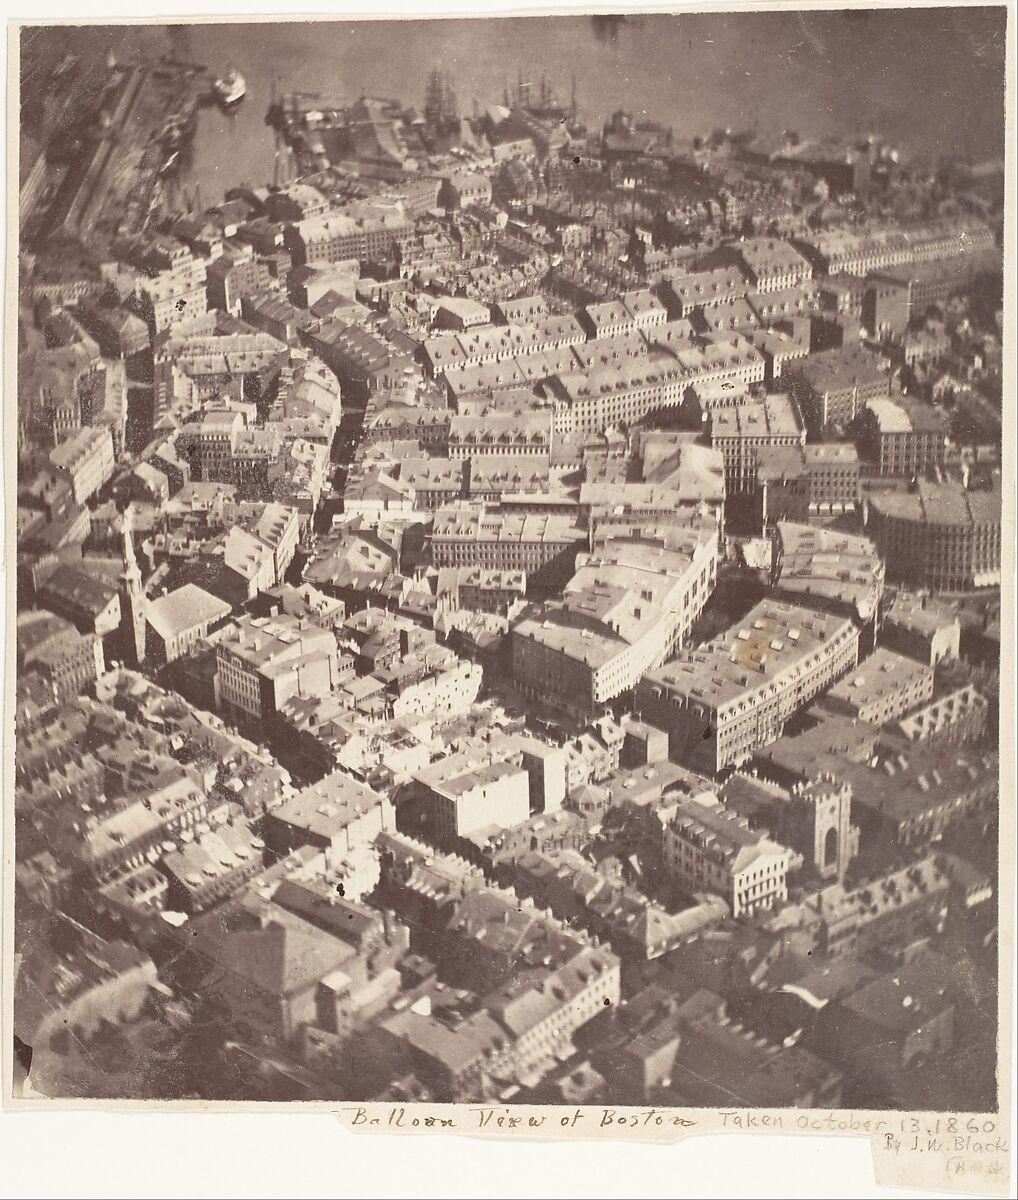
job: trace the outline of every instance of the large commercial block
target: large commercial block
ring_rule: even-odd
[[[756,486],[760,507],[761,524],[765,528],[782,521],[805,522],[839,516],[854,512],[859,504],[859,458],[855,446],[847,442],[831,442],[799,446],[761,447],[757,452]]]
[[[889,397],[890,381],[887,371],[879,359],[859,346],[823,351],[786,367],[782,376],[789,381],[789,393],[797,403],[812,436],[830,426],[846,428],[852,423],[867,401]]]
[[[775,529],[771,585],[780,596],[795,603],[802,602],[855,618],[862,625],[875,619],[884,590],[885,567],[873,543],[866,538],[816,526],[780,520]]]
[[[758,237],[746,239],[732,245],[731,250],[743,268],[755,291],[759,293],[769,293],[799,286],[812,277],[813,269],[811,264],[790,242],[775,238]]]
[[[479,417],[460,415],[453,416],[450,421],[448,457],[455,459],[486,455],[506,456],[515,455],[547,455],[551,449],[553,422],[551,414],[532,413],[525,416],[495,414]]]
[[[275,618],[242,618],[229,628],[218,643],[215,684],[217,703],[228,716],[242,724],[261,723],[272,717],[290,696],[317,697],[328,695],[339,681],[339,652],[334,634],[300,618],[279,616]]]
[[[112,477],[115,465],[112,433],[108,426],[83,427],[50,451],[49,460],[53,467],[64,474],[71,484],[75,503],[83,506]]]
[[[983,223],[971,220],[954,222],[950,220],[907,227],[876,227],[858,233],[847,230],[831,230],[799,243],[802,249],[825,274],[833,275],[839,273],[861,276],[902,265],[970,257],[992,249],[994,244],[992,230]]]
[[[903,396],[893,398],[869,400],[859,415],[858,443],[863,457],[875,466],[881,476],[899,476],[912,477],[935,473],[943,469],[948,445],[948,422],[943,414],[930,407]]]
[[[387,260],[393,257],[397,249],[411,241],[414,227],[408,220],[401,204],[375,205],[355,206],[307,218],[285,227],[284,244],[292,256],[295,265],[350,260]]]
[[[475,509],[447,508],[436,511],[431,536],[432,560],[436,567],[477,567],[524,572],[528,577],[540,574],[545,580],[569,578],[576,554],[586,541],[586,531],[570,516],[490,512],[483,507]]]
[[[711,774],[747,760],[754,751],[779,737],[786,721],[830,684],[853,668],[858,660],[859,631],[851,619],[766,599],[751,610],[741,623],[704,646],[691,650],[647,675],[637,690],[636,707],[643,717],[670,732],[672,757]]]
[[[724,464],[726,494],[732,495],[753,490],[756,485],[759,452],[766,449],[804,447],[807,436],[794,405],[787,396],[777,393],[765,397],[761,400],[751,400],[711,411],[709,418],[711,445],[722,453]]]
[[[879,647],[851,673],[832,687],[825,697],[825,708],[876,725],[883,725],[920,706],[932,697],[934,686],[934,670],[926,664]]]
[[[913,492],[873,493],[868,502],[867,529],[894,577],[908,580],[909,584],[949,592],[996,586],[1000,583],[1002,506],[1000,489],[976,492],[953,483],[936,484],[921,479]]]
[[[545,390],[555,399],[555,427],[557,432],[600,432],[623,423],[630,425],[652,412],[681,405],[690,386],[729,382],[734,387],[764,380],[766,366],[765,359],[749,340],[730,334],[700,341],[669,353],[654,351],[631,360],[557,372],[545,383]]]
[[[494,762],[455,773],[445,769],[439,779],[432,773],[427,785],[429,817],[436,835],[444,840],[467,836],[479,830],[494,826],[502,828],[509,827],[528,819],[530,812],[530,793],[529,776],[525,770],[511,762]],[[449,760],[444,766],[448,769],[454,760]]]
[[[513,626],[511,641],[514,680],[525,692],[552,700],[575,712],[595,712],[617,697],[632,690],[647,671],[661,663],[683,643],[713,590],[718,561],[718,535],[715,523],[709,521],[682,536],[677,529],[663,544],[611,540],[595,553],[581,557],[561,599],[549,602]]]

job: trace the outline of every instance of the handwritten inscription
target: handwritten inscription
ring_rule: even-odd
[[[1006,1178],[1010,1149],[1008,1140],[999,1134],[998,1120],[991,1116],[966,1116],[950,1114],[917,1115],[891,1117],[887,1129],[874,1139],[876,1148],[875,1164],[878,1181],[912,1181],[933,1186],[946,1183],[963,1190],[967,1187],[998,1191]]]
[[[378,1106],[358,1106],[341,1109],[351,1126],[395,1130],[453,1129],[461,1131],[473,1129],[491,1132],[539,1130],[547,1128],[570,1130],[582,1126],[586,1129],[605,1129],[634,1130],[642,1128],[693,1128],[698,1124],[695,1120],[670,1110],[651,1108],[639,1110],[623,1110],[604,1108],[586,1110],[578,1108],[566,1113],[515,1110],[509,1107],[467,1107],[454,1111],[454,1115],[432,1113],[418,1106],[409,1109],[405,1106],[382,1108]]]
[[[405,1133],[448,1132],[522,1138],[587,1137],[645,1138],[671,1140],[691,1132],[765,1133],[843,1135],[868,1138],[872,1144],[877,1178],[879,1182],[934,1187],[953,1186],[959,1190],[1000,1191],[1007,1177],[1010,1147],[997,1118],[990,1114],[882,1113],[827,1110],[700,1109],[683,1111],[669,1108],[581,1106],[374,1104],[368,1103],[340,1110],[348,1125],[356,1129]]]

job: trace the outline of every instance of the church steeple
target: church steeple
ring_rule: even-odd
[[[125,569],[121,577],[121,603],[122,607],[121,638],[125,657],[136,666],[144,662],[146,653],[146,618],[147,600],[144,590],[142,574],[136,558],[132,535],[133,515],[130,503],[122,516]]]

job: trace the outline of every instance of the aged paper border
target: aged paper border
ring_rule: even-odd
[[[4,1108],[14,1111],[193,1112],[334,1112],[346,1127],[366,1132],[419,1135],[441,1132],[534,1142],[583,1139],[668,1142],[701,1133],[747,1131],[870,1137],[878,1184],[944,1192],[1005,1195],[1009,1185],[1010,1153],[991,1154],[980,1160],[951,1153],[909,1153],[914,1128],[924,1136],[944,1114],[798,1110],[752,1110],[752,1123],[719,1110],[617,1109],[608,1121],[602,1108],[494,1107],[494,1116],[482,1124],[478,1106],[418,1105],[390,1105],[339,1106],[329,1102],[266,1103],[27,1100],[13,1097],[13,1042],[4,1036],[2,1046]],[[162,18],[99,17],[86,14],[50,16],[8,24],[7,151],[7,213],[17,206],[18,122],[18,30],[22,24],[242,24],[308,21],[577,16],[607,12],[650,13],[837,10],[842,8],[983,7],[940,0],[846,3],[761,0],[757,2],[532,6],[498,4],[478,12],[453,1],[442,11],[420,0],[397,11],[347,11],[339,4],[328,14],[253,13],[249,15],[166,12]],[[1015,415],[1013,407],[1005,408],[1003,447],[1003,578],[1001,590],[1006,629],[1002,647],[1001,740],[1006,751],[1000,765],[1001,793],[1011,801],[1001,805],[999,903],[999,1105],[993,1136],[1011,1139],[1013,1041],[1014,787],[1014,731]],[[4,693],[4,792],[3,1027],[12,1029],[13,919],[13,766],[14,640],[9,636],[15,615],[16,404],[4,404],[5,578],[7,593]],[[1015,0],[990,5],[1007,9],[1004,288],[1004,395],[1015,398]],[[17,317],[17,240],[9,217],[7,227],[4,382],[6,396],[15,397]],[[969,1135],[981,1137],[987,1115],[949,1113]],[[517,1117],[518,1125],[497,1125],[499,1115]]]

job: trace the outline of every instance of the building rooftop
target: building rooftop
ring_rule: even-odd
[[[305,830],[314,837],[330,840],[364,814],[385,803],[384,797],[343,772],[333,772],[315,784],[302,789],[291,799],[272,811],[273,819]]]
[[[887,373],[880,359],[862,347],[845,345],[844,347],[817,352],[790,365],[786,370],[789,375],[801,379],[820,394],[852,389],[877,383],[887,383]]]
[[[930,666],[882,647],[877,647],[870,656],[860,663],[856,671],[835,684],[827,693],[827,699],[856,711],[876,703],[916,684],[922,679],[929,678],[932,687],[933,670]]]
[[[224,630],[219,644],[220,648],[243,660],[250,668],[267,671],[277,664],[291,664],[297,658],[336,653],[335,635],[296,617],[280,616],[274,618],[242,617]]]
[[[947,435],[947,423],[942,414],[928,406],[909,401],[903,395],[893,399],[875,399],[868,401],[866,407],[873,416],[879,433],[883,435],[889,435],[922,432]]]
[[[742,872],[763,858],[786,858],[786,864],[791,854],[786,848],[773,841],[760,831],[751,830],[747,819],[728,809],[714,797],[702,795],[696,799],[684,798],[678,802],[676,814],[670,818],[669,825],[682,839],[699,847],[705,855],[721,863],[733,874]]]
[[[853,608],[861,621],[869,621],[876,612],[884,587],[884,564],[872,542],[866,538],[810,525],[781,521],[777,525],[775,540],[776,549],[773,584],[783,592],[804,597],[815,597],[821,602],[828,601]]]
[[[942,629],[958,624],[959,618],[957,610],[949,605],[928,597],[899,591],[895,596],[884,617],[884,624],[898,626],[930,637]]]
[[[515,635],[541,644],[596,667],[609,660],[625,646],[634,645],[664,623],[679,605],[678,590],[686,585],[687,575],[696,560],[696,551],[705,549],[711,538],[705,533],[691,545],[689,554],[634,542],[611,542],[596,554],[582,556],[560,599],[553,600],[514,626]]]
[[[760,400],[743,400],[729,407],[714,408],[710,415],[711,441],[715,443],[721,438],[738,438],[749,439],[778,436],[805,437],[799,415],[791,399],[782,393],[772,393]]]
[[[785,686],[800,673],[805,665],[835,641],[848,636],[853,627],[850,620],[773,600],[764,600],[755,606],[740,623],[705,645],[686,652],[645,676],[646,683],[674,697],[682,696],[690,703],[712,708],[735,703],[752,703],[754,695]]]
[[[573,516],[564,514],[523,514],[488,512],[483,507],[479,509],[460,509],[444,508],[436,511],[432,532],[432,540],[453,540],[516,543],[555,543],[570,544],[584,540],[585,530]]]
[[[188,583],[158,599],[149,601],[146,611],[146,619],[158,635],[165,641],[204,624],[210,624],[229,615],[232,609],[228,603],[193,584]]]
[[[936,526],[949,527],[989,525],[1000,525],[1002,521],[1002,502],[999,481],[992,491],[974,491],[966,489],[959,483],[948,482],[940,483],[919,479],[915,491],[874,492],[869,499],[871,506],[884,517]]]

